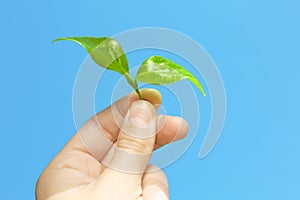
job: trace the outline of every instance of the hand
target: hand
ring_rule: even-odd
[[[168,183],[165,174],[155,166],[148,164],[152,151],[168,143],[182,138],[186,135],[188,127],[187,123],[181,118],[172,116],[157,116],[155,106],[161,104],[161,96],[156,90],[150,89],[145,89],[141,91],[146,100],[139,100],[136,94],[129,95],[121,99],[93,117],[79,130],[55,158],[50,163],[41,175],[36,187],[36,200],[43,200],[122,200],[162,200],[169,199],[168,194]],[[119,125],[122,124],[121,129]]]

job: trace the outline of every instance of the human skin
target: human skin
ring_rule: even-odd
[[[49,164],[40,176],[36,186],[36,200],[83,200],[87,199],[92,200],[164,200],[169,199],[168,188],[168,182],[164,173],[157,167],[153,165],[148,165],[145,159],[135,158],[131,156],[123,158],[124,154],[118,151],[112,155],[112,165],[104,165],[101,161],[106,155],[108,151],[107,147],[97,146],[97,150],[98,158],[89,150],[89,146],[98,144],[96,140],[94,144],[87,144],[82,141],[77,132],[73,137]],[[109,107],[97,114],[88,121],[83,129],[79,130],[81,134],[93,134],[101,132],[104,135],[119,149],[134,155],[149,155],[149,159],[154,150],[164,145],[182,138],[187,134],[188,125],[182,118],[173,116],[157,116],[156,108],[161,104],[161,96],[157,90],[149,89],[145,89],[141,91],[145,100],[139,100],[137,94],[131,94],[124,97]],[[114,168],[113,163],[121,163],[121,167],[124,160],[132,166],[138,166],[143,170],[138,172],[130,171],[125,171],[120,168]],[[144,138],[139,137],[141,130],[150,133]],[[101,125],[101,130],[97,129],[100,127],[90,125],[93,121],[97,121]],[[116,114],[120,117],[120,122],[114,118]],[[118,121],[123,125],[120,127]],[[130,129],[130,134],[126,131]]]

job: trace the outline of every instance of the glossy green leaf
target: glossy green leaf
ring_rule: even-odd
[[[117,72],[123,74],[128,73],[129,70],[128,65],[127,59],[125,55],[123,50],[117,41],[111,38],[105,37],[98,38],[96,37],[68,37],[66,38],[59,38],[53,41],[54,42],[64,40],[68,40],[73,41],[79,44],[85,48],[90,55],[93,60],[100,66]]]
[[[193,83],[202,93],[205,97],[206,95],[203,89],[203,88],[195,76],[193,75],[187,70],[183,67],[179,65],[174,62],[160,56],[152,56],[144,61],[140,67],[138,71],[136,76],[136,80],[142,82],[150,84],[160,85],[173,83],[183,79],[187,79]]]

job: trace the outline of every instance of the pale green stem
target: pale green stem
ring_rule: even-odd
[[[142,99],[143,101],[143,98],[138,87],[137,81],[135,80],[133,80],[133,79],[129,73],[125,73],[124,76],[129,84],[131,86],[132,86],[135,91],[138,95],[141,101]]]

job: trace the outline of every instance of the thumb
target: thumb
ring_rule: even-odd
[[[109,195],[110,199],[138,199],[142,194],[142,176],[149,161],[154,148],[155,140],[157,117],[156,111],[153,105],[146,101],[139,100],[133,103],[127,112],[125,117],[116,142],[111,148],[101,163],[107,166],[103,172],[96,181],[96,186],[98,192],[102,188]]]
[[[134,102],[126,114],[117,140],[115,144],[110,150],[107,155],[102,162],[104,164],[109,168],[121,172],[129,174],[142,174],[147,166],[154,148],[156,132],[157,115],[155,107],[150,103],[146,101],[141,100]]]

